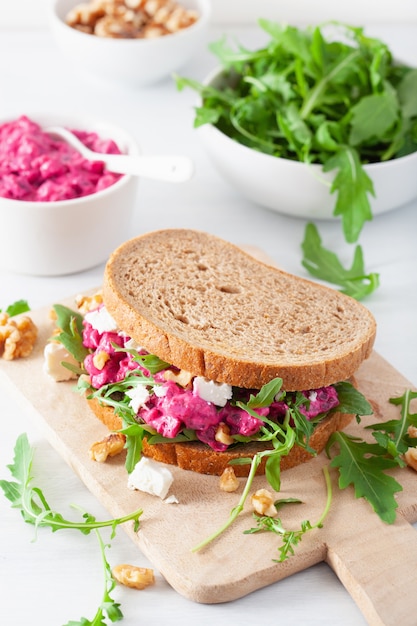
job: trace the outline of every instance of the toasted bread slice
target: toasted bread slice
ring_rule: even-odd
[[[216,475],[220,476],[230,461],[240,458],[251,458],[258,452],[267,448],[267,444],[254,442],[253,443],[237,445],[222,452],[215,451],[202,442],[168,443],[149,444],[145,438],[142,452],[144,456],[166,464],[175,465],[183,469],[203,474]],[[352,419],[353,415],[336,412],[323,419],[315,429],[308,444],[318,453],[322,452],[331,434],[346,427]],[[95,415],[111,430],[117,430],[122,428],[122,421],[114,412],[112,407],[102,405],[96,398],[89,400],[89,404]],[[281,470],[290,469],[312,459],[312,455],[303,447],[295,445],[286,456],[282,457],[280,465]],[[249,463],[244,465],[234,465],[235,474],[240,477],[248,475],[250,467]],[[257,475],[265,474],[265,460],[262,461],[257,470]]]
[[[275,377],[283,378],[283,388],[288,391],[317,388],[350,378],[371,352],[376,332],[375,320],[369,310],[359,302],[332,289],[289,274],[257,260],[234,245],[207,233],[184,229],[170,229],[152,232],[127,241],[112,254],[106,266],[103,288],[105,306],[121,328],[149,352],[177,367],[207,378],[241,387],[258,389]]]

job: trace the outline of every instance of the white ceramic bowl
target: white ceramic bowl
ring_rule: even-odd
[[[249,148],[230,138],[212,125],[207,124],[197,129],[209,156],[220,175],[243,196],[255,203],[283,214],[309,219],[328,219],[332,217],[337,194],[330,194],[330,187],[335,173],[323,173],[321,165],[317,164],[310,165],[265,154]],[[417,152],[409,155],[388,161],[366,165],[365,170],[374,183],[375,197],[370,197],[371,208],[374,215],[380,214],[407,204],[417,197]],[[217,69],[203,82],[217,86],[221,86],[222,70]]]
[[[131,235],[129,230],[136,201],[138,178],[133,176],[123,176],[109,187],[93,194],[70,200],[37,202],[22,201],[0,197],[0,222],[2,226],[2,240],[0,248],[0,268],[23,274],[45,276],[64,275],[89,269],[105,261],[113,250]],[[87,118],[54,115],[26,114],[30,119],[40,124],[42,128],[53,125],[64,125],[72,129],[94,131],[102,138],[112,138],[123,153],[138,154],[139,149],[134,139],[123,130],[110,124]],[[12,120],[2,119],[0,123]]]
[[[209,22],[211,9],[210,0],[180,0],[182,6],[197,10],[200,16],[194,24],[175,33],[151,39],[121,39],[101,37],[81,32],[67,25],[64,20],[70,9],[79,4],[79,0],[53,0],[49,15],[49,23],[57,44],[78,73],[87,74],[92,79],[102,82],[127,85],[133,87],[141,87],[155,83],[169,76],[187,62],[199,47],[205,44],[204,36]]]

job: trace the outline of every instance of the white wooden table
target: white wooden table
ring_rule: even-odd
[[[65,72],[66,64],[47,32],[2,32],[0,40],[1,117],[39,111],[82,111],[122,124],[136,135],[144,153],[182,152],[195,158],[196,176],[186,186],[169,186],[141,180],[132,235],[161,227],[183,226],[207,230],[237,243],[251,243],[261,248],[285,269],[302,275],[300,245],[304,230],[304,220],[292,219],[255,206],[240,197],[221,179],[208,160],[192,127],[194,96],[191,92],[178,93],[170,81],[139,91],[105,89],[91,84]],[[2,622],[8,626],[62,626],[69,621],[94,616],[102,594],[102,571],[95,538],[68,531],[54,534],[41,528],[34,543],[34,529],[24,523],[5,498],[0,497],[0,585],[3,592]],[[257,622],[312,626],[363,626],[366,622],[353,601],[328,566],[322,564],[231,603],[216,605],[194,604],[173,591],[156,571],[156,586],[140,592],[119,588],[113,593],[122,606],[126,626],[169,623],[174,626],[252,624]],[[368,269],[381,273],[381,287],[366,303],[376,316],[378,327],[376,349],[413,383],[417,385],[417,206],[417,202],[396,212],[384,215],[366,226],[362,239]],[[14,442],[20,433],[25,432],[36,447],[35,470],[37,479],[54,509],[71,515],[70,504],[75,503],[101,518],[107,517],[106,512],[47,442],[6,389],[0,398],[0,478],[9,478],[6,464],[12,462]],[[80,274],[56,278],[37,278],[14,275],[0,271],[0,309],[16,299],[26,298],[34,309],[100,284],[103,267]],[[399,57],[417,65],[417,26],[373,27],[372,32],[385,38]],[[145,566],[147,561],[120,530],[108,555],[113,563],[134,561]],[[203,46],[182,74],[201,80],[214,66],[216,61]],[[319,225],[324,240],[342,243],[339,224],[327,222]],[[258,30],[249,28],[228,29],[242,42],[256,43]],[[210,40],[217,39],[222,33],[217,29],[210,32]],[[7,224],[0,224],[1,236],[7,236]],[[417,608],[416,597],[407,600]],[[349,261],[350,249],[346,254],[346,265]]]

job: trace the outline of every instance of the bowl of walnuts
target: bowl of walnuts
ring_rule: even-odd
[[[144,87],[158,82],[169,76],[187,63],[199,46],[203,45],[211,11],[209,0],[87,0],[81,3],[76,0],[55,0],[50,8],[49,19],[50,27],[57,44],[69,63],[81,74],[100,82],[135,87]]]

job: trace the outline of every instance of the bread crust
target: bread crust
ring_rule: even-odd
[[[242,458],[251,458],[258,452],[272,447],[260,442],[241,444],[222,452],[215,451],[202,442],[181,442],[149,444],[145,438],[142,451],[143,455],[154,460],[198,473],[220,476],[231,460]],[[323,419],[316,427],[310,439],[309,444],[318,454],[323,451],[331,434],[346,427],[354,417],[353,415],[336,412]],[[122,426],[122,421],[114,412],[111,407],[101,404],[97,398],[87,400],[97,418],[111,430],[119,430]],[[282,457],[280,466],[283,471],[297,466],[314,458],[309,452],[296,444],[287,455]],[[241,477],[247,476],[250,468],[249,464],[233,466],[236,476]],[[258,475],[264,475],[266,459],[263,459],[257,471]]]
[[[103,285],[103,297],[106,307],[121,328],[149,352],[177,367],[207,378],[240,387],[259,389],[273,378],[281,377],[286,391],[317,388],[348,379],[371,353],[376,333],[375,320],[367,308],[355,300],[335,290],[281,271],[256,259],[236,246],[206,233],[184,229],[169,229],[149,233],[126,242],[112,254],[106,266]]]

